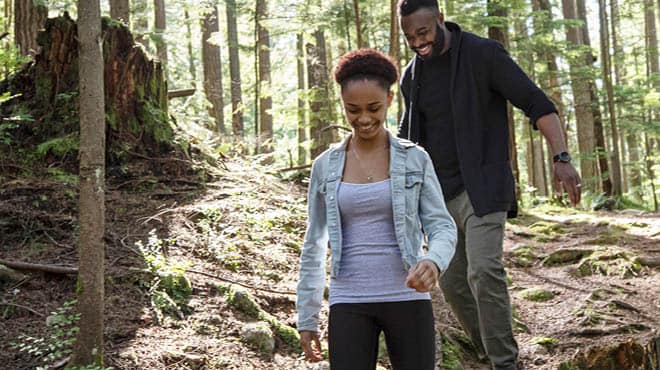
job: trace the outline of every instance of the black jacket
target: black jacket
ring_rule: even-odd
[[[457,24],[446,22],[446,26],[451,32],[451,77],[450,84],[455,132],[455,139],[463,182],[477,216],[483,216],[493,212],[508,211],[510,217],[515,217],[517,210],[513,175],[510,164],[507,100],[526,114],[534,126],[537,119],[556,110],[555,106],[510,57],[507,51],[496,41],[480,37],[468,32],[463,32]],[[399,136],[419,143],[419,114],[415,105],[420,84],[416,80],[415,70],[417,58],[415,55],[406,67],[401,78],[401,91],[404,97],[406,110],[403,114],[399,129]],[[424,148],[431,153],[435,148]]]

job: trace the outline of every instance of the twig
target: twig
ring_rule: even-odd
[[[7,32],[3,32],[5,33],[0,34],[0,40],[1,40],[9,35],[9,33]]]
[[[4,265],[11,268],[19,270],[38,271],[59,274],[78,274],[78,269],[73,267],[69,267],[53,265],[36,264],[16,261],[11,261],[0,259],[0,264]]]
[[[625,302],[618,300],[611,300],[611,303],[614,304],[619,307],[630,310],[635,312],[640,313],[641,311],[635,307]]]
[[[339,129],[347,131],[352,131],[352,129],[348,127],[341,125],[331,125],[324,127],[320,130],[323,131],[325,131],[333,129]]]
[[[191,88],[189,89],[171,90],[167,92],[167,98],[170,99],[174,98],[183,97],[194,95],[194,94],[196,90],[195,88]]]
[[[259,287],[249,284],[240,282],[233,279],[200,271],[191,269],[185,269],[186,272],[194,273],[205,276],[228,282],[248,288],[255,290],[263,291],[272,293],[290,295],[295,295],[295,292],[274,290],[266,288]]]
[[[41,317],[44,317],[45,315],[38,312],[28,307],[21,305],[2,301],[1,303],[0,301],[0,305],[7,306],[11,306],[19,308],[21,308],[30,312]]]

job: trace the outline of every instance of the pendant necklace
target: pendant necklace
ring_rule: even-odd
[[[364,167],[362,163],[362,161],[355,148],[355,146],[353,146],[350,151],[351,151],[357,160],[358,161],[358,165],[362,171],[365,175],[368,182],[373,182],[374,176],[373,172],[367,171]],[[376,151],[376,154],[380,153],[380,151],[389,147],[389,145],[383,147]]]

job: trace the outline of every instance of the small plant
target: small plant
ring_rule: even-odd
[[[77,300],[71,300],[63,304],[63,306],[56,311],[51,313],[47,320],[48,330],[46,337],[34,337],[23,334],[19,336],[19,342],[10,343],[12,347],[22,353],[28,354],[36,359],[46,367],[39,367],[36,369],[45,369],[49,363],[67,356],[72,353],[72,346],[75,341],[75,337],[79,329],[77,325],[80,315],[74,312]]]
[[[172,239],[163,240],[157,236],[155,230],[151,230],[146,246],[140,240],[136,244],[142,254],[145,261],[154,277],[150,284],[150,290],[153,307],[157,310],[159,315],[163,313],[175,314],[181,318],[181,309],[185,308],[192,293],[192,284],[185,275],[185,270],[190,267],[189,263],[174,261],[170,260],[166,255],[167,247],[177,242]]]

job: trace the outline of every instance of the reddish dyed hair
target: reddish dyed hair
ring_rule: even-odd
[[[334,71],[334,79],[340,85],[342,91],[349,82],[360,80],[369,80],[376,81],[380,86],[389,91],[391,85],[398,80],[398,72],[396,67],[390,57],[381,52],[374,49],[366,48],[352,50],[339,58]]]

